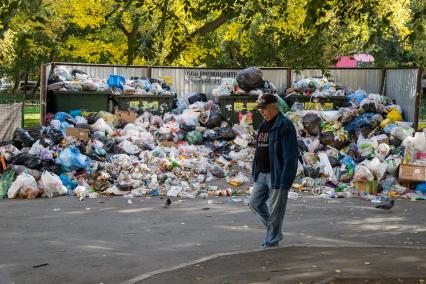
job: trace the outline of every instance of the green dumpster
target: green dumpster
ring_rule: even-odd
[[[109,107],[109,100],[110,92],[84,91],[50,91],[47,95],[47,112],[53,113],[60,112],[69,112],[70,110],[79,109],[90,112],[108,111]]]

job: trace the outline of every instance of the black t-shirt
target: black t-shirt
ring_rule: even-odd
[[[265,121],[264,125],[259,130],[257,140],[256,164],[256,172],[267,173],[271,172],[270,171],[270,167],[269,146],[269,131],[271,130],[275,123],[276,119],[276,116],[275,118],[269,121]]]

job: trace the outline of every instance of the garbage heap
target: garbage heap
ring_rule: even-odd
[[[402,108],[388,97],[375,94],[368,94],[362,90],[352,91],[340,85],[315,78],[308,78],[295,83],[296,87],[286,93],[298,93],[307,96],[346,96],[346,104],[338,109],[329,111],[305,110],[303,103],[295,102],[286,116],[294,123],[299,135],[299,147],[301,155],[299,161],[298,180],[294,185],[296,189],[311,191],[315,194],[325,198],[348,197],[358,196],[376,202],[380,202],[392,197],[403,196],[414,200],[426,198],[425,184],[417,182],[426,181],[426,174],[420,178],[414,175],[415,169],[411,168],[414,172],[408,172],[401,169],[408,166],[419,167],[424,173],[426,144],[425,134],[421,132],[416,133],[409,122],[403,122]]]
[[[135,77],[127,79],[119,75],[110,75],[107,80],[91,76],[85,72],[77,69],[72,70],[71,72],[63,66],[57,66],[49,78],[48,85],[48,91],[84,91],[111,92],[117,95],[144,95],[148,94],[157,95],[169,95],[176,96],[176,91],[163,80],[156,78],[146,79],[148,78],[137,78]]]
[[[73,115],[61,112],[55,114],[49,125],[27,129],[17,128],[12,141],[0,141],[0,153],[3,158],[3,172],[0,182],[0,195],[10,198],[22,198],[51,197],[68,194],[75,195],[81,199],[88,197],[95,198],[101,195],[123,195],[127,197],[164,195],[171,196],[188,197],[237,194],[249,188],[249,172],[254,151],[253,128],[247,125],[236,125],[232,127],[221,120],[219,107],[211,101],[205,102],[196,101],[184,108],[178,108],[161,116],[154,114],[148,110],[142,111],[131,120],[105,112],[77,114],[74,110]],[[212,181],[223,181],[222,186],[211,186]]]

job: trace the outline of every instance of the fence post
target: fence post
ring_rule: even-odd
[[[415,109],[414,124],[414,128],[417,132],[419,116],[420,107],[420,103],[422,92],[422,88],[421,84],[422,78],[422,72],[423,70],[421,66],[419,69],[418,67],[418,72],[416,88],[416,92]]]

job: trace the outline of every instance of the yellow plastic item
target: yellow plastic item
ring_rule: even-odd
[[[393,109],[387,114],[387,118],[392,120],[393,121],[403,121],[403,118],[401,113],[395,108]]]
[[[384,119],[380,124],[381,128],[384,128],[388,125],[392,123],[392,120],[388,118],[386,119]]]

